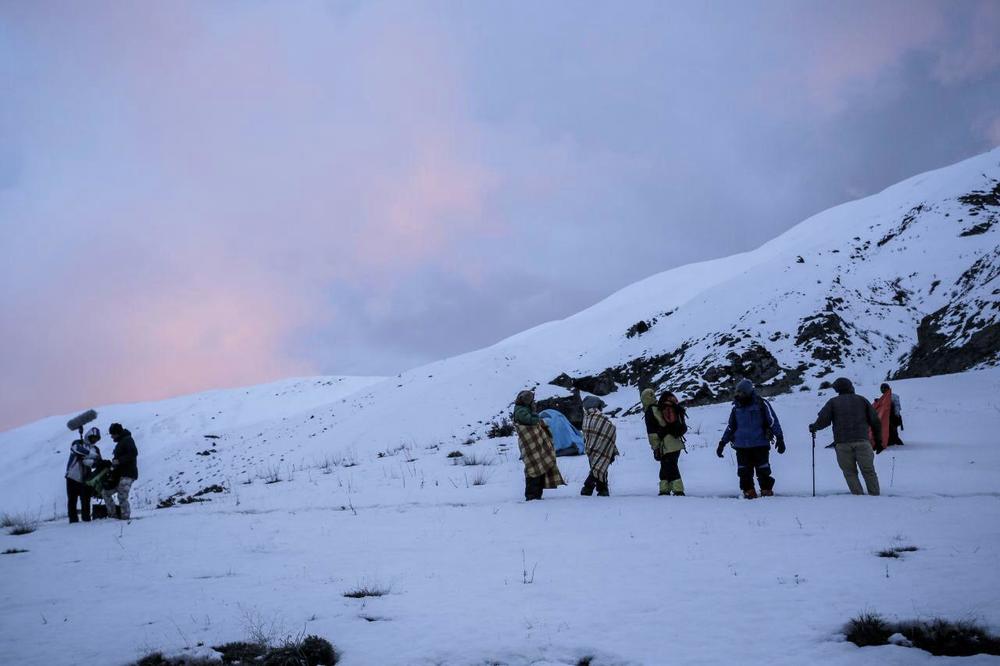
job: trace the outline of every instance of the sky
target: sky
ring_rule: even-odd
[[[311,374],[387,375],[487,345],[542,322],[569,316],[637,280],[675,266],[752,249],[814,213],[1000,145],[1000,1],[560,2],[124,2],[0,2],[0,429],[109,402],[130,402]]]

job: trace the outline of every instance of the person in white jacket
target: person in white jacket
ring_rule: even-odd
[[[89,522],[91,518],[90,504],[91,496],[91,490],[84,482],[91,469],[100,457],[100,452],[96,444],[101,438],[99,428],[93,427],[86,434],[83,439],[76,440],[72,443],[65,473],[68,505],[67,503],[69,523],[77,523],[81,514],[84,522]],[[79,515],[77,507],[80,503],[80,510]]]

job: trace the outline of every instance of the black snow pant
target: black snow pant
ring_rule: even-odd
[[[590,473],[584,483],[581,494],[586,495],[592,495],[595,488],[596,487],[598,494],[602,496],[609,494],[609,488],[607,482],[602,482],[596,479],[592,473]]]
[[[678,463],[681,451],[679,450],[674,452],[661,454],[660,463],[659,480],[664,481],[671,482],[681,478]]]
[[[775,481],[771,474],[771,468],[769,462],[770,446],[761,446],[735,449],[737,459],[740,488],[745,491],[754,489],[754,474],[756,474],[761,490],[764,491],[773,489]]]
[[[899,435],[899,427],[902,422],[901,417],[894,415],[890,415],[890,433],[888,443],[889,446],[896,445],[904,445]]]
[[[525,497],[526,501],[536,500],[540,500],[542,497],[544,486],[544,476],[530,477],[525,477]]]
[[[81,506],[82,520],[88,523],[91,519],[91,512],[90,508],[91,494],[90,488],[84,484],[66,477],[66,483],[68,506],[67,504],[69,523],[75,523],[79,520],[77,508],[78,499]]]

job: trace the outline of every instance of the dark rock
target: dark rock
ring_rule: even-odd
[[[641,335],[651,329],[652,323],[645,321],[640,321],[630,326],[626,331],[626,338],[632,338]]]
[[[551,385],[557,386],[571,390],[574,386],[574,379],[566,373],[562,373],[548,383]]]
[[[613,376],[606,370],[601,373],[593,376],[586,376],[576,379],[565,373],[561,374],[549,382],[549,384],[572,390],[577,390],[587,392],[599,396],[604,396],[616,391],[618,387],[614,380]]]
[[[1000,362],[1000,323],[994,321],[977,330],[965,341],[955,345],[954,337],[942,333],[940,328],[942,320],[949,314],[950,306],[947,306],[923,318],[917,329],[917,342],[905,363],[891,378],[900,379],[931,376],[961,372],[982,364],[995,365]]]
[[[911,209],[903,218],[898,226],[883,237],[877,244],[880,248],[894,238],[904,233],[913,223],[924,209],[924,205],[921,204]]]
[[[618,386],[609,372],[606,371],[594,376],[588,376],[582,377],[575,381],[573,387],[581,391],[587,392],[597,396],[605,396],[616,391]]]

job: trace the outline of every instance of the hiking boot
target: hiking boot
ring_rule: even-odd
[[[675,496],[685,496],[685,492],[683,491],[674,491],[673,494]]]
[[[774,493],[772,489],[761,489],[761,493],[760,493],[762,497],[769,497],[774,496]]]
[[[610,496],[610,492],[606,489],[604,490],[598,490],[597,495],[597,496],[602,497],[606,497]]]
[[[750,488],[743,491],[743,497],[746,499],[754,499],[758,497],[758,496],[754,488]]]
[[[580,494],[584,496],[592,496],[594,492],[594,486],[589,486],[585,484],[581,489]]]
[[[667,481],[662,481],[662,479],[659,483],[659,495],[662,496],[670,495],[670,483]]]

